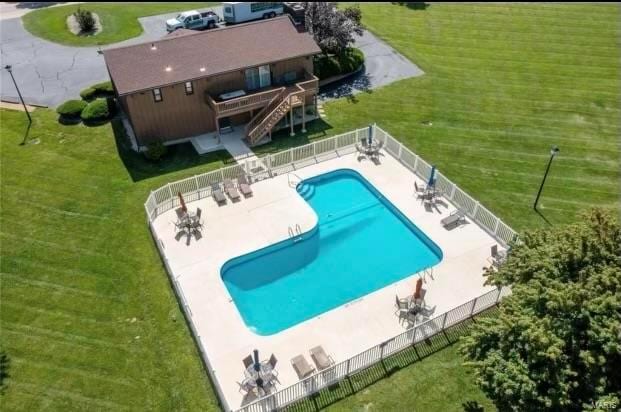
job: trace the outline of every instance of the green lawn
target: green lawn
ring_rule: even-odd
[[[113,127],[58,126],[54,112],[37,109],[29,137],[39,144],[20,145],[26,125],[24,113],[0,110],[1,187],[0,198],[1,281],[0,344],[10,361],[1,401],[4,410],[215,410],[215,398],[145,224],[143,203],[150,190],[170,181],[220,167],[231,160],[222,152],[199,158],[188,145],[176,148],[165,162],[155,165],[126,150],[122,137],[115,139]],[[562,152],[554,164],[542,198],[542,214],[553,224],[571,222],[579,210],[595,205],[619,209],[620,55],[618,5],[432,5],[424,10],[394,5],[362,4],[365,24],[425,70],[426,75],[326,105],[327,118],[310,126],[310,133],[289,140],[284,132],[271,143],[256,150],[260,155],[376,122],[405,143],[518,230],[545,225],[543,218],[533,212],[531,206],[546,164],[551,144],[559,145]],[[337,410],[474,410],[465,402],[479,402],[488,409],[492,407],[473,383],[453,345],[403,368],[386,378],[357,388],[355,395],[323,394],[316,404]]]
[[[80,5],[70,5],[37,9],[27,14],[22,18],[24,26],[28,31],[37,36],[54,42],[74,46],[89,46],[110,44],[138,36],[143,32],[142,27],[137,19],[141,17],[194,9],[202,9],[218,3],[210,2],[183,2],[181,3],[125,3],[121,5],[113,3],[92,3]],[[76,36],[67,29],[66,20],[78,7],[94,12],[99,16],[102,26],[102,31],[94,36]]]
[[[4,411],[67,410],[214,410],[216,400],[145,223],[143,203],[149,191],[171,179],[223,166],[224,156],[219,153],[203,158],[195,155],[177,172],[171,164],[154,166],[120,149],[128,169],[120,158],[111,125],[94,127],[58,125],[54,111],[36,110],[30,136],[36,144],[20,145],[26,125],[24,112],[0,110],[2,164],[0,203],[1,281],[0,346],[9,358],[8,378],[0,400]],[[159,177],[147,178],[161,171],[170,173]],[[132,174],[141,180],[135,184]]]

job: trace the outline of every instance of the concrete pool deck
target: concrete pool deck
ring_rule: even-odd
[[[174,210],[167,211],[152,221],[155,235],[161,245],[173,276],[189,309],[190,319],[206,352],[219,384],[230,407],[234,409],[254,400],[241,394],[237,383],[245,379],[242,359],[258,348],[262,361],[274,353],[278,359],[279,389],[292,385],[299,380],[289,360],[302,353],[310,363],[309,349],[320,344],[337,363],[406,330],[395,314],[395,296],[404,297],[413,293],[418,274],[413,274],[409,277],[273,335],[261,337],[247,327],[220,276],[220,268],[227,260],[288,238],[290,226],[300,225],[302,233],[312,229],[318,221],[313,209],[296,193],[294,182],[337,169],[348,168],[359,172],[443,250],[443,260],[433,268],[433,276],[424,276],[425,302],[434,311],[430,316],[438,315],[493,289],[484,285],[483,268],[490,265],[490,247],[497,243],[490,235],[469,219],[467,224],[449,231],[442,227],[440,220],[456,208],[443,198],[437,209],[427,210],[414,193],[414,181],[421,185],[425,183],[389,154],[381,157],[381,164],[377,165],[368,160],[359,161],[355,152],[294,171],[295,175],[283,174],[251,185],[255,196],[233,203],[229,199],[226,206],[218,206],[211,197],[187,204],[191,212],[199,206],[203,212],[204,229],[200,240],[192,239],[188,246],[185,236],[177,241],[173,222],[177,219]]]

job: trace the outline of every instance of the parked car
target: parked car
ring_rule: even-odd
[[[180,14],[174,18],[166,21],[166,28],[169,33],[180,28],[200,30],[201,29],[208,29],[215,28],[220,19],[218,15],[212,11],[199,12],[195,10],[187,11]]]
[[[225,22],[231,24],[239,23],[259,19],[272,18],[283,13],[283,6],[282,2],[222,2],[223,12],[223,17]]]

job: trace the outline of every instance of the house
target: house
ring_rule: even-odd
[[[139,145],[143,146],[156,141],[170,142],[212,132],[219,134],[232,126],[245,125],[244,136],[249,144],[253,145],[269,141],[273,128],[285,125],[294,133],[294,119],[300,120],[304,129],[308,113],[316,113],[316,95],[318,91],[318,80],[313,74],[313,56],[321,52],[310,34],[299,32],[287,15],[276,18],[201,32],[174,32],[158,41],[105,50],[103,54],[120,106],[127,116]]]

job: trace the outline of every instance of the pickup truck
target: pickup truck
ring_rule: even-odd
[[[174,18],[166,21],[166,28],[169,33],[180,28],[201,30],[199,29],[208,29],[215,28],[220,19],[218,15],[212,11],[200,12],[194,10],[190,11],[187,11],[180,14]]]

